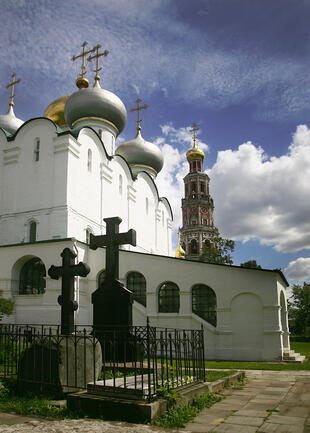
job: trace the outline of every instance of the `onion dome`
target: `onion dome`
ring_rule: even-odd
[[[181,234],[179,231],[179,236],[178,247],[176,251],[175,252],[175,256],[176,258],[185,259],[185,252],[181,245]]]
[[[148,142],[144,140],[141,134],[141,128],[139,125],[137,128],[137,134],[134,139],[124,143],[120,144],[116,150],[116,154],[122,156],[128,163],[132,169],[134,174],[136,174],[140,171],[146,171],[155,176],[159,173],[163,166],[163,156],[161,151],[155,144]]]
[[[64,108],[66,103],[70,96],[71,95],[66,95],[58,98],[51,102],[46,109],[43,116],[51,120],[55,123],[60,127],[64,126],[68,126],[67,125],[64,115]]]
[[[192,129],[189,131],[193,132],[193,147],[186,153],[186,157],[189,163],[190,162],[194,160],[198,160],[203,161],[205,157],[205,156],[204,152],[197,147],[196,142],[196,133],[199,129],[195,123],[192,124]]]
[[[12,134],[14,134],[18,129],[24,122],[24,121],[16,117],[14,113],[13,107],[11,104],[8,111],[6,115],[0,115],[0,128],[4,129],[8,132]]]
[[[96,82],[94,87],[92,88],[87,87],[88,80],[84,78],[82,84],[77,79],[77,85],[79,86],[79,90],[71,95],[66,102],[64,110],[64,116],[67,123],[70,128],[74,128],[78,121],[83,120],[99,120],[107,123],[115,127],[117,131],[117,135],[122,132],[126,124],[127,116],[126,108],[120,98],[111,92],[100,87],[98,80]]]

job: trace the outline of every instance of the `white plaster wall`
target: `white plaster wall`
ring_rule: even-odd
[[[144,324],[148,315],[152,325],[191,329],[198,329],[203,325],[205,336],[206,358],[211,359],[277,360],[282,357],[283,347],[281,326],[278,301],[278,287],[282,287],[282,297],[285,296],[284,285],[277,272],[253,270],[242,268],[207,264],[154,255],[124,251],[120,251],[120,280],[124,282],[128,271],[139,271],[145,276],[147,284],[147,304],[145,308],[135,302],[133,308],[134,324]],[[99,271],[105,268],[105,249],[91,250],[83,243],[72,241],[62,241],[60,242],[45,242],[28,245],[1,247],[0,252],[0,289],[4,290],[5,297],[13,295],[18,288],[18,277],[22,264],[31,257],[40,257],[47,269],[53,264],[57,265],[61,263],[60,252],[67,246],[74,248],[78,256],[76,261],[84,261],[90,265],[91,271],[86,279],[76,278],[76,298],[79,303],[79,309],[76,314],[76,324],[92,324],[92,313],[91,294],[97,289],[97,278]],[[57,303],[57,298],[60,293],[61,282],[46,277],[46,293],[42,295],[15,296],[16,304],[16,315],[8,321],[28,323],[55,323],[60,321],[60,309]],[[215,291],[217,298],[217,328],[212,326],[191,311],[191,287],[197,283],[206,284]],[[171,281],[178,285],[180,292],[180,313],[158,313],[157,298],[158,288],[163,281]]]

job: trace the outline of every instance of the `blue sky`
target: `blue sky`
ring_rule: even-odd
[[[215,222],[223,236],[236,240],[234,264],[254,258],[265,268],[281,268],[291,282],[310,280],[310,97],[309,32],[310,2],[301,0],[152,0],[95,0],[83,1],[35,0],[1,0],[0,55],[0,113],[6,113],[8,106],[8,93],[5,87],[13,71],[23,80],[16,89],[15,114],[24,120],[42,115],[48,104],[57,97],[74,92],[78,67],[69,59],[80,52],[82,42],[86,39],[91,47],[99,43],[111,52],[103,61],[101,86],[116,93],[130,110],[138,96],[150,107],[143,114],[142,134],[144,138],[160,146],[165,156],[165,167],[158,177],[160,193],[171,201],[175,217],[175,232],[180,224],[180,206],[183,193],[183,177],[187,171],[185,154],[191,144],[188,127],[195,121],[199,126],[199,145],[206,152],[205,167],[211,179],[211,192],[215,201]],[[136,124],[134,115],[128,112],[128,123],[118,142],[133,138]],[[92,81],[93,74],[90,67],[87,77]]]

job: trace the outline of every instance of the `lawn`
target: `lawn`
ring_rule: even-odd
[[[242,361],[238,362],[232,361],[206,361],[206,367],[209,369],[215,369],[219,368],[228,369],[238,369],[277,370],[310,370],[310,342],[291,342],[291,349],[298,353],[306,356],[307,361],[301,364],[285,364],[262,362],[248,362]]]

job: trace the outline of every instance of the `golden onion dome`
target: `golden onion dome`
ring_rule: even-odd
[[[193,147],[193,148],[189,150],[186,154],[186,157],[188,161],[189,162],[197,159],[202,161],[205,157],[205,156],[204,152],[197,147],[195,141]]]
[[[71,95],[66,95],[58,98],[51,102],[46,109],[44,113],[44,117],[48,118],[53,121],[60,127],[64,126],[68,126],[64,116],[64,108],[66,103],[70,96]]]
[[[186,254],[184,250],[181,245],[181,233],[179,232],[178,248],[177,249],[175,252],[175,256],[176,258],[185,259],[185,254]]]

